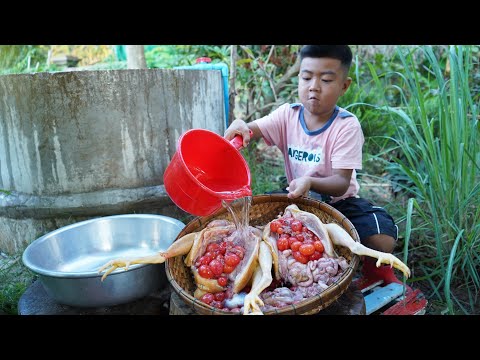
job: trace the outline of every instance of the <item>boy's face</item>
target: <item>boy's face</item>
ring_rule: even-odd
[[[348,88],[351,82],[351,78],[347,77],[343,68],[342,68],[340,60],[329,58],[314,58],[308,57],[303,59],[300,66],[298,92],[301,103],[304,105],[305,109],[313,115],[317,115],[329,117],[337,103],[338,98],[343,95]]]

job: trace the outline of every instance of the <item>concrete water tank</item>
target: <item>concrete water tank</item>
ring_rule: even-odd
[[[223,134],[225,126],[222,79],[219,71],[196,71],[165,69],[142,70],[75,71],[70,72],[0,75],[0,189],[8,192],[0,192],[0,251],[11,253],[22,251],[31,242],[43,234],[65,225],[92,217],[128,213],[155,213],[176,217],[183,221],[189,215],[182,212],[170,201],[163,188],[163,172],[176,150],[177,137],[191,128],[204,128]]]

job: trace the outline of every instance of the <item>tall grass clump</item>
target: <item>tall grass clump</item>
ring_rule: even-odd
[[[22,294],[26,291],[28,287],[34,280],[36,276],[22,264],[21,258],[21,254],[19,254],[6,258],[0,253],[0,315],[4,314],[13,315],[18,314],[17,304]]]
[[[429,249],[428,255],[418,264],[432,288],[434,296],[446,305],[445,313],[471,313],[476,311],[475,305],[478,301],[480,285],[480,148],[478,100],[469,85],[473,76],[472,69],[478,59],[472,54],[472,46],[451,46],[447,54],[450,66],[449,72],[443,67],[430,46],[422,46],[406,52],[401,48],[396,52],[404,70],[389,74],[400,80],[397,88],[401,94],[400,106],[385,106],[381,108],[396,122],[398,129],[393,138],[400,156],[389,166],[389,170],[408,178],[409,186],[404,186],[403,192],[410,198],[415,210],[407,215],[409,222],[413,216],[418,223],[416,228],[418,240],[422,247]],[[422,66],[417,66],[420,58],[424,60]]]

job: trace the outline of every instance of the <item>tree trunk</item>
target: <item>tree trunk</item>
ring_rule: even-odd
[[[147,68],[144,51],[144,45],[126,45],[127,68],[130,69],[145,69]]]
[[[229,92],[228,97],[229,95],[229,114],[227,114],[228,118],[228,126],[235,119],[234,115],[235,103],[236,90],[235,86],[236,76],[236,71],[237,49],[237,45],[231,45],[231,52],[230,71]]]

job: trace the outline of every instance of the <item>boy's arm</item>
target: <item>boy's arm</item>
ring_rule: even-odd
[[[291,181],[288,188],[289,191],[288,198],[296,198],[305,195],[305,197],[310,189],[320,193],[333,196],[342,196],[348,190],[353,169],[333,169],[333,175],[328,177],[321,178],[317,177],[305,176],[295,179]]]
[[[255,122],[251,122],[247,124],[246,122],[240,119],[235,119],[231,124],[225,132],[223,137],[228,140],[232,139],[237,135],[241,135],[243,138],[243,148],[247,147],[251,139],[257,139],[263,136],[258,126]],[[249,131],[249,130],[253,131],[251,137]]]

